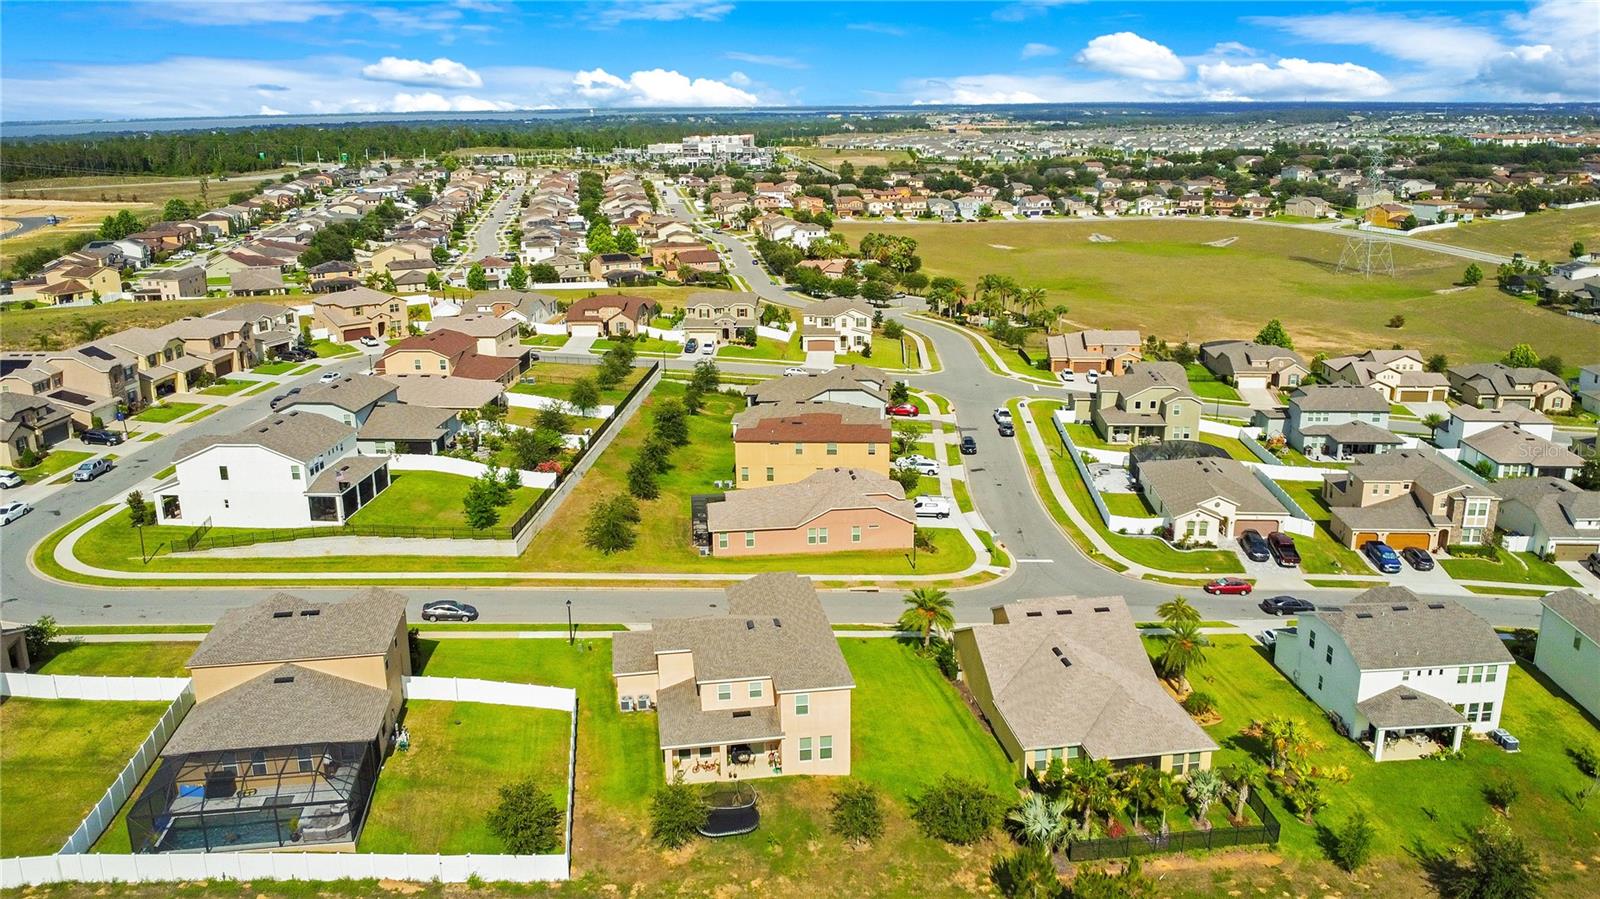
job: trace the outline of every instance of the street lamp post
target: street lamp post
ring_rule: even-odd
[[[573,645],[575,641],[575,630],[572,619],[572,601],[568,598],[565,603],[567,612],[569,637],[569,646]]]

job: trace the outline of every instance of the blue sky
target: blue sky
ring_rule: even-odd
[[[0,120],[606,107],[1154,101],[1169,100],[1600,101],[1600,0],[1404,3],[1114,3],[1035,0],[990,3],[752,2],[689,0],[516,3],[468,0],[387,4],[314,1],[142,0],[118,3],[5,1],[0,43]]]

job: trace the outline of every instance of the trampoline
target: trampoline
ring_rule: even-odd
[[[709,812],[706,823],[698,829],[701,835],[712,838],[734,836],[751,833],[759,827],[760,819],[755,791],[748,786],[740,785],[735,787],[719,789],[708,797]]]

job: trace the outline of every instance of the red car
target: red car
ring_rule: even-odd
[[[915,405],[902,403],[904,404],[889,405],[886,409],[887,414],[894,416],[900,416],[915,417],[919,415],[919,411]]]
[[[1253,588],[1250,582],[1234,577],[1222,577],[1214,580],[1204,585],[1202,589],[1209,594],[1238,595],[1247,595],[1251,593]]]

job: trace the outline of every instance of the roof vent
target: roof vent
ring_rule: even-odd
[[[1026,611],[1026,617],[1042,617],[1043,613],[1040,611]]]
[[[1064,656],[1059,659],[1062,664],[1064,668],[1070,668],[1072,664],[1070,660]]]
[[[1063,615],[1069,615],[1073,614],[1073,610],[1069,609],[1058,609],[1054,611],[1058,616]]]
[[[1358,612],[1356,616],[1359,619],[1369,619],[1373,618],[1373,614],[1366,612]]]
[[[747,630],[753,630],[755,626],[753,620],[748,620],[747,618],[746,625]]]
[[[308,609],[300,611],[300,615],[303,617],[315,617],[320,615],[320,609]]]
[[[732,713],[732,718],[747,718],[751,717],[751,712],[748,710],[740,710]]]
[[[1093,611],[1097,613],[1107,613],[1110,611],[1109,607],[1094,607]]]
[[[1417,695],[1409,693],[1405,693],[1400,695],[1400,699],[1403,701],[1413,701],[1419,698]]]
[[[1397,612],[1409,611],[1409,606],[1405,605],[1392,605],[1390,610]]]
[[[1434,610],[1442,610],[1446,608],[1445,604],[1439,603],[1429,603],[1427,607]]]
[[[772,618],[773,626],[776,628],[782,628],[781,620],[776,617]]]
[[[274,677],[273,682],[275,684],[287,684],[294,683],[295,679],[294,675],[285,675],[283,676],[278,676]]]
[[[1055,656],[1059,658],[1063,655],[1063,650],[1059,647],[1052,647],[1052,651]]]
[[[274,611],[271,616],[275,619],[284,619],[293,617],[293,611]]]

